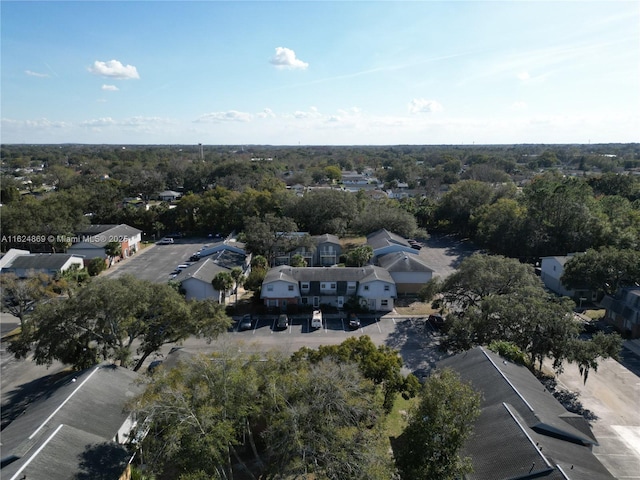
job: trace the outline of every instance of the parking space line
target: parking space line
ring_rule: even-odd
[[[377,319],[376,318],[375,323],[379,331],[379,333],[382,333],[382,331],[379,324],[379,319]]]

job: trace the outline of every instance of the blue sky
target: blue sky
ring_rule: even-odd
[[[225,144],[330,145],[640,142],[640,1],[499,1],[327,2],[163,1],[115,2],[85,1],[59,2],[1,1],[1,143]]]

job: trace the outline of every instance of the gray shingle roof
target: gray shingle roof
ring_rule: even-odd
[[[433,272],[434,270],[428,266],[424,260],[418,255],[405,252],[394,252],[378,257],[377,261],[380,267],[382,267],[391,272]]]
[[[119,225],[91,225],[77,232],[79,237],[91,237],[91,241],[88,243],[97,248],[102,248],[115,239],[129,239],[143,232],[140,230],[125,224],[121,224]]]
[[[266,275],[263,283],[268,283],[279,280],[285,280],[294,282],[333,281],[331,282],[350,281],[366,282],[376,280],[394,283],[388,271],[380,267],[370,265],[363,267],[294,267],[283,265],[269,270]]]
[[[17,269],[52,270],[60,270],[73,255],[69,254],[44,254],[17,255],[10,264],[4,268]]]
[[[395,244],[411,248],[411,246],[406,239],[394,233],[390,232],[385,229],[381,229],[367,236],[367,244],[371,246],[375,250],[391,245]]]
[[[193,278],[210,284],[219,272],[230,272],[231,268],[226,267],[217,263],[212,258],[208,258],[202,261],[195,263],[182,271],[175,279],[175,281],[180,282]]]
[[[498,356],[479,347],[439,362],[439,368],[450,367],[459,372],[463,380],[471,383],[474,388],[482,393],[481,414],[475,425],[473,436],[465,445],[463,454],[472,456],[474,472],[466,477],[470,480],[491,478],[496,480],[512,478],[532,478],[542,475],[546,478],[565,479],[560,470],[571,471],[570,478],[574,480],[604,479],[609,480],[614,478],[591,452],[591,446],[597,443],[585,419],[569,413],[561,405],[526,368],[503,360]]]
[[[2,469],[2,477],[10,478],[28,462],[28,467],[22,471],[30,479],[46,479],[51,480],[75,478],[76,473],[81,472],[79,454],[85,451],[88,444],[107,444],[118,450],[112,440],[128,416],[125,406],[128,401],[141,391],[142,387],[135,383],[138,373],[112,365],[101,365],[68,376],[60,380],[44,395],[30,404],[24,413],[11,422],[2,432],[2,458],[13,455],[19,458]],[[89,461],[84,467],[90,467]]]

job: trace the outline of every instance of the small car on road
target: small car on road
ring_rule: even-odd
[[[248,330],[252,328],[253,326],[253,322],[252,315],[250,314],[245,314],[240,320],[238,324],[238,329],[239,331]]]
[[[278,317],[276,324],[276,328],[279,329],[286,329],[289,325],[289,320],[287,315],[285,314],[280,314]]]
[[[349,317],[349,328],[353,330],[360,328],[361,324],[360,320],[359,319],[355,313],[351,313]]]

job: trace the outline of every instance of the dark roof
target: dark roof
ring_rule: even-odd
[[[504,360],[497,355],[480,348],[476,348],[437,363],[439,368],[451,367],[458,372],[463,380],[471,383],[474,388],[482,393],[481,414],[475,425],[473,435],[465,445],[463,454],[472,457],[474,472],[467,479],[491,479],[532,478],[541,477],[551,479],[614,479],[590,450],[597,443],[586,420],[580,416],[569,413],[563,407],[526,368]],[[565,477],[563,472],[572,472]]]
[[[49,253],[43,253],[41,254],[17,255],[10,264],[4,268],[7,269],[20,269],[49,270],[60,270],[70,258],[74,257],[75,255],[58,253],[59,254]]]
[[[226,272],[230,273],[232,267],[228,267],[220,264],[211,258],[207,258],[203,261],[197,262],[183,270],[176,276],[175,281],[180,282],[193,278],[209,283],[214,279],[219,272]]]
[[[283,265],[269,270],[266,275],[263,283],[267,283],[279,280],[283,280],[295,283],[299,282],[328,281],[332,282],[351,281],[357,281],[361,283],[370,281],[379,280],[391,283],[395,283],[388,271],[380,267],[370,265],[362,267],[294,267]]]
[[[407,252],[394,252],[378,257],[377,262],[379,266],[384,268],[390,272],[433,272],[434,270],[428,266],[426,262],[418,255]]]
[[[316,244],[316,245],[324,243],[331,243],[340,245],[340,243],[339,239],[336,235],[330,234],[323,234],[321,235],[313,236],[313,239]]]
[[[81,472],[81,462],[86,469],[91,467],[91,459],[99,462],[99,455],[91,456],[87,448],[100,446],[122,455],[121,449],[112,441],[129,415],[125,408],[128,401],[141,391],[142,387],[135,383],[139,375],[130,370],[111,365],[102,365],[71,374],[52,385],[50,390],[29,405],[25,412],[10,423],[2,432],[2,458],[14,456],[18,459],[2,468],[2,478],[9,478],[20,470],[30,479],[43,479],[51,480],[75,478],[76,474]]]
[[[117,238],[129,239],[143,232],[140,230],[125,224],[121,224],[119,225],[93,225],[84,228],[78,232],[78,237],[91,237],[91,239],[88,243],[97,248],[102,248],[112,241]]]

